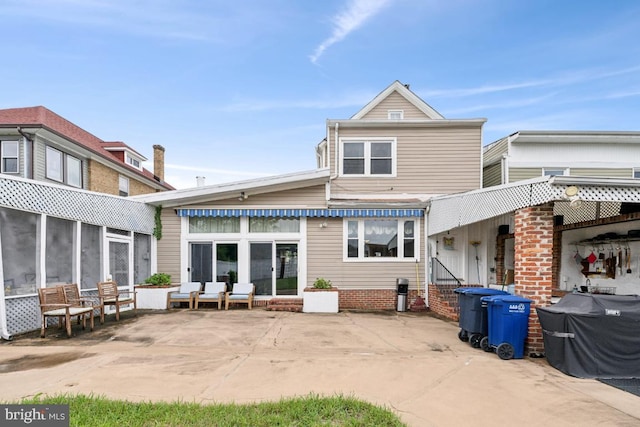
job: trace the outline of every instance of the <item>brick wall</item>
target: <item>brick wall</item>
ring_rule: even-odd
[[[428,284],[428,304],[430,311],[436,314],[455,321],[459,321],[459,311],[457,301],[457,295],[452,291],[459,286],[455,285],[440,285]]]
[[[527,207],[515,212],[515,293],[525,298],[532,300],[525,354],[540,354],[544,352],[544,346],[541,328],[535,307],[540,306],[546,307],[550,304],[553,285],[553,259],[554,229],[553,206],[549,204],[539,206]]]
[[[116,171],[96,161],[90,160],[88,163],[89,180],[88,189],[92,191],[115,195],[119,195],[119,173]],[[129,177],[129,194],[130,196],[156,192],[156,190],[152,187]]]
[[[385,289],[377,290],[373,289],[351,290],[347,290],[339,289],[339,309],[387,310],[397,310],[397,291],[394,289]],[[417,290],[409,290],[407,297],[407,312],[412,303],[418,295]]]

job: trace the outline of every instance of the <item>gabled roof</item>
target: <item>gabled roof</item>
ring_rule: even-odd
[[[151,204],[166,207],[172,207],[236,198],[243,194],[247,199],[253,195],[262,194],[271,192],[302,188],[328,183],[330,175],[329,169],[316,169],[316,170],[279,175],[242,181],[203,186],[158,193],[148,194],[129,197],[132,199]]]
[[[168,190],[174,189],[169,183],[156,181],[153,173],[145,169],[139,170],[119,160],[110,152],[105,148],[114,146],[113,143],[107,143],[99,138],[76,125],[43,106],[34,106],[36,107],[14,108],[0,110],[0,128],[13,127],[18,127],[31,128],[38,127],[46,129],[96,154],[102,158],[125,168],[151,182],[155,185],[160,186]],[[121,146],[135,153],[137,152],[120,141]]]
[[[397,80],[391,84],[351,118],[356,120],[361,119],[370,111],[378,105],[392,93],[397,92],[411,103],[418,109],[431,119],[444,119],[444,117],[410,90],[408,85],[405,85]]]

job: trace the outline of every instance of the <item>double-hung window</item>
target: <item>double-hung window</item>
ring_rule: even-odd
[[[370,140],[341,140],[341,147],[342,158],[341,169],[341,174],[345,176],[395,176],[396,164],[396,143],[395,139],[372,139]]]
[[[82,162],[77,158],[51,147],[47,146],[46,149],[46,178],[55,181],[72,186],[82,188]]]
[[[0,146],[1,162],[1,173],[19,173],[19,164],[18,160],[19,156],[19,150],[18,141],[2,141]]]
[[[129,196],[129,180],[128,178],[121,175],[119,177],[119,195],[125,197]]]
[[[367,259],[388,261],[392,259],[417,259],[418,249],[416,223],[415,219],[384,219],[350,219],[345,221],[345,258],[349,260],[362,260]]]

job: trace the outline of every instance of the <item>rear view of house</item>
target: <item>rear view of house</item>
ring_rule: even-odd
[[[477,189],[481,184],[481,132],[485,119],[457,120],[446,119],[412,92],[408,86],[395,81],[350,119],[327,120],[326,135],[316,148],[317,170],[250,181],[202,187],[137,197],[136,199],[164,208],[162,216],[164,236],[158,243],[158,266],[181,281],[202,281],[253,282],[256,286],[257,303],[276,297],[300,297],[303,289],[319,277],[327,278],[340,289],[340,308],[395,309],[397,278],[409,278],[412,294],[426,281],[424,208],[431,196]]]

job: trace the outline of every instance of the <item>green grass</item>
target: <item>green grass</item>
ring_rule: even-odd
[[[23,404],[69,404],[70,426],[182,426],[250,426],[254,427],[297,426],[405,426],[395,414],[390,411],[374,405],[351,398],[340,396],[329,397],[309,396],[282,400],[275,402],[242,405],[232,404],[202,404],[181,402],[163,403],[118,401],[94,396],[64,394],[48,397],[39,396],[17,402]]]

